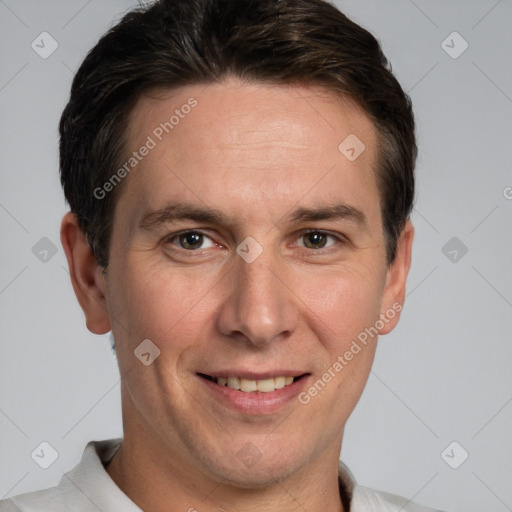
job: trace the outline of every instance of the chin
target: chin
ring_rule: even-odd
[[[243,467],[237,464],[236,468],[232,468],[228,471],[224,470],[218,474],[222,479],[223,483],[239,489],[261,489],[270,488],[280,482],[284,481],[292,475],[295,471],[295,461],[286,462],[281,461],[275,464],[256,465],[252,467]]]
[[[201,459],[202,464],[214,479],[220,481],[224,484],[241,489],[259,489],[271,487],[285,480],[295,473],[302,466],[299,451],[290,449],[286,451],[289,453],[283,453],[282,447],[278,451],[269,444],[268,451],[260,452],[252,443],[247,442],[238,450],[227,449],[223,454],[214,458],[206,457],[203,452]],[[303,464],[308,464],[306,459]]]

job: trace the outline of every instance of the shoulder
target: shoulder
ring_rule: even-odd
[[[64,478],[58,486],[18,495],[5,500],[0,501],[0,512],[69,512],[69,510],[92,511],[97,512],[98,510],[92,501],[88,499],[85,495],[78,491],[76,487],[66,482]]]
[[[350,506],[350,512],[443,512],[441,511],[419,505],[406,498],[358,485],[354,477],[346,465],[340,461],[339,464],[339,478],[340,492],[349,498]]]
[[[64,485],[59,486],[18,495],[8,499],[0,501],[0,512],[60,512],[69,511],[70,507],[81,504],[80,497],[70,488]]]
[[[406,498],[380,491],[375,490],[360,486],[355,486],[353,493],[353,500],[351,512],[395,512],[398,510],[405,512],[442,512],[442,511],[419,505]]]
[[[0,512],[18,512],[20,509],[13,503],[11,499],[7,499],[5,500],[0,500]]]
[[[105,471],[103,464],[110,460],[120,446],[121,438],[101,441],[91,441],[86,446],[79,464],[63,475],[58,485],[50,488],[22,494],[0,501],[0,512],[68,512],[72,510],[80,510],[80,512],[94,512],[112,510],[111,503],[116,502],[124,505],[123,510],[127,511],[138,510],[118,488]]]

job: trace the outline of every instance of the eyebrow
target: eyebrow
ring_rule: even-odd
[[[308,208],[299,208],[291,214],[291,222],[307,221],[311,222],[327,220],[349,220],[363,227],[367,227],[367,219],[365,214],[361,210],[349,205],[340,203],[331,205]]]
[[[202,222],[212,224],[227,224],[227,219],[219,210],[195,206],[183,203],[172,203],[163,208],[144,215],[139,223],[139,228],[144,229],[152,229],[171,222],[181,220],[191,220],[197,222]],[[365,214],[360,210],[352,206],[341,203],[340,204],[326,205],[315,207],[301,207],[286,215],[282,220],[288,218],[290,222],[294,223],[303,222],[314,222],[326,220],[346,220],[351,221],[363,227],[367,227],[367,219]]]
[[[139,227],[143,229],[150,229],[173,221],[186,219],[198,222],[202,222],[216,224],[222,224],[224,220],[224,216],[220,211],[213,209],[193,206],[182,203],[173,203],[163,208],[144,215],[139,223]]]

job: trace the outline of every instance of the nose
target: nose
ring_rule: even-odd
[[[299,317],[298,299],[294,294],[286,269],[278,267],[262,255],[255,262],[247,263],[241,258],[236,262],[230,276],[230,293],[223,302],[219,311],[217,323],[221,333],[232,338],[254,346],[261,347],[279,339],[283,339],[290,336],[297,328]]]

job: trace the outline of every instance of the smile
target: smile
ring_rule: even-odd
[[[215,401],[239,413],[257,416],[274,414],[287,405],[295,404],[298,395],[306,386],[311,374],[293,370],[284,369],[265,372],[255,372],[246,370],[238,371],[233,368],[221,370],[210,375],[203,373],[197,373],[198,378],[206,387]]]
[[[250,379],[239,377],[212,377],[202,374],[201,376],[221,386],[247,393],[253,393],[257,392],[264,393],[269,393],[283,388],[292,384],[296,378],[291,376],[279,376],[272,378],[257,380]]]

